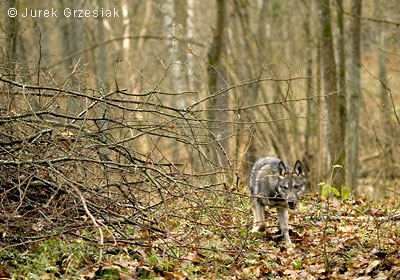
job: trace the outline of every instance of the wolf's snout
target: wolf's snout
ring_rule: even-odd
[[[288,203],[289,208],[291,209],[295,209],[296,205],[296,202],[294,201],[289,200]]]

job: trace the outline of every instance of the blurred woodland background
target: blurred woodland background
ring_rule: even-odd
[[[319,182],[335,187],[340,192],[377,198],[399,196],[400,134],[400,6],[397,0],[314,1],[266,0],[149,0],[145,1],[63,0],[1,1],[0,104],[0,182],[2,231],[40,231],[44,228],[91,223],[103,234],[105,224],[110,225],[123,237],[120,221],[156,232],[168,231],[176,217],[192,221],[207,213],[212,224],[218,222],[218,209],[209,208],[209,200],[235,195],[248,201],[247,178],[252,164],[261,156],[277,156],[292,165],[298,158],[308,166],[311,192],[321,192]],[[65,9],[78,11],[75,18],[64,14]],[[31,14],[39,10],[50,10],[49,16]],[[93,10],[105,12],[105,17],[95,17]],[[10,7],[17,9],[17,17],[9,16]],[[52,16],[52,9],[57,11],[57,17]]]

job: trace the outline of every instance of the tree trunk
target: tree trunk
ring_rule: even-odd
[[[303,162],[307,167],[311,190],[315,192],[318,178],[316,170],[317,168],[317,163],[318,147],[316,141],[319,137],[317,133],[317,113],[314,104],[318,102],[319,99],[312,98],[314,94],[314,78],[312,77],[313,73],[313,55],[315,48],[315,43],[313,40],[313,31],[310,22],[312,11],[312,4],[304,0],[303,4],[305,11],[304,20],[303,24],[304,28],[306,46],[305,50],[306,64],[306,74],[308,78],[305,80],[306,84],[306,92],[307,102],[305,138],[304,146],[305,150],[303,157]]]
[[[388,98],[388,89],[387,91],[388,83],[386,62],[385,51],[384,53],[385,45],[385,33],[384,29],[381,24],[376,27],[376,39],[378,48],[377,51],[378,73],[380,84],[380,101],[383,114],[382,117],[382,121],[383,139],[381,140],[383,144],[383,148],[384,156],[383,154],[384,174],[385,177],[390,177],[395,174],[394,167],[394,163],[392,141],[393,137],[395,137],[393,133],[393,129],[391,125],[391,109],[390,102]],[[382,18],[382,7],[380,1],[375,0],[375,18]]]
[[[327,135],[328,155],[327,159],[328,165],[331,170],[332,180],[333,178],[332,184],[338,187],[342,186],[344,182],[344,169],[336,166],[343,166],[344,162],[344,145],[343,138],[344,132],[341,125],[343,112],[343,108],[340,107],[340,98],[337,92],[337,87],[336,66],[334,53],[333,38],[331,23],[330,0],[317,0],[319,18],[320,22],[321,46],[322,72],[324,83],[324,92],[326,104],[327,118],[327,127],[326,131]]]
[[[6,47],[6,55],[5,66],[8,72],[8,74],[11,80],[14,80],[15,76],[14,77],[14,72],[16,64],[15,65],[16,60],[17,40],[18,17],[10,17],[7,13],[10,8],[14,8],[18,10],[18,0],[7,0],[6,3],[5,14],[6,12],[5,19],[5,25]]]
[[[175,82],[173,82],[176,87],[176,92],[181,92],[185,91],[186,87],[186,71],[184,71],[184,63],[186,59],[186,53],[187,52],[183,51],[186,47],[184,42],[174,38],[175,50],[173,64],[170,66],[175,68],[172,70],[175,71],[173,78]],[[184,31],[183,27],[185,26],[187,18],[187,9],[186,11],[187,1],[185,0],[174,0],[174,9],[175,17],[173,31],[174,36],[179,37],[185,37]],[[177,103],[178,108],[185,108],[188,103],[188,98],[187,94],[182,94]]]
[[[71,49],[70,34],[69,24],[70,20],[62,16],[60,24],[61,34],[62,56],[64,57],[64,61],[65,73],[69,73],[70,72],[70,68],[72,64],[72,60],[68,57],[71,53]],[[64,10],[66,7],[63,0],[59,0],[59,6],[60,10]]]
[[[208,65],[207,69],[208,77],[208,91],[210,96],[217,93],[218,87],[219,70],[225,71],[220,68],[220,58],[224,48],[224,41],[225,15],[226,9],[225,4],[225,0],[216,0],[217,5],[216,18],[216,26],[215,26],[213,39],[208,54]],[[225,165],[226,156],[224,155],[227,151],[227,140],[224,140],[225,136],[224,135],[227,130],[227,124],[224,124],[223,132],[218,130],[222,127],[215,121],[225,119],[227,112],[222,112],[217,116],[215,109],[219,106],[227,106],[228,95],[226,94],[221,95],[216,98],[211,98],[208,103],[207,109],[211,109],[208,112],[208,127],[212,140],[217,141],[218,146],[216,150],[212,149],[210,150],[211,160],[215,163],[219,162],[220,164]]]
[[[104,24],[103,19],[102,17],[98,17],[97,28],[99,48],[98,49],[98,62],[97,60],[98,68],[97,74],[98,76],[98,89],[100,93],[101,97],[103,97],[106,93],[106,57],[104,40]],[[107,111],[107,106],[104,102],[100,106],[100,116],[105,116]],[[97,4],[100,8],[104,6],[104,1],[102,0],[97,0]]]
[[[316,177],[318,183],[322,179],[325,172],[325,163],[324,165],[325,160],[324,153],[320,152],[324,149],[324,144],[327,144],[322,141],[324,134],[323,123],[321,120],[324,118],[322,114],[322,110],[319,109],[319,121],[317,122],[316,133],[317,137],[316,150],[317,151],[316,156],[317,156],[316,161],[316,168],[314,176]],[[316,56],[317,68],[316,91],[318,96],[322,95],[322,65],[321,61],[322,61],[320,42],[317,42],[317,58]],[[317,108],[322,108],[321,98],[317,98]]]
[[[73,53],[83,50],[85,46],[84,33],[84,22],[83,18],[73,18],[71,24],[71,28],[70,33],[71,37],[70,39],[72,43],[71,48]],[[85,75],[80,75],[78,72],[71,77],[72,83],[72,89],[76,91],[80,91],[86,89],[86,82]],[[78,112],[79,108],[78,107],[79,105],[76,99],[72,98],[68,98],[68,110],[74,113]],[[83,54],[76,54],[72,59],[72,64],[74,68],[78,64],[82,65],[83,64],[82,60]],[[82,10],[84,7],[84,0],[73,0],[72,5],[75,9]]]
[[[306,74],[308,78],[306,80],[306,87],[307,107],[307,115],[305,137],[305,152],[308,156],[314,154],[314,151],[310,149],[313,145],[311,143],[311,139],[315,132],[312,119],[313,119],[313,102],[314,102],[311,98],[313,95],[313,79],[311,78],[312,74],[313,61],[312,54],[312,40],[310,24],[309,20],[310,18],[310,7],[306,6],[306,11],[304,23],[305,40],[307,44],[306,49],[307,58],[306,65]]]
[[[129,61],[130,42],[130,38],[128,38],[130,35],[130,25],[131,27],[129,16],[129,6],[127,0],[123,0],[122,3],[122,7],[123,27],[123,35],[124,39],[122,41],[122,57],[127,61]]]
[[[97,39],[99,45],[97,55],[97,76],[98,80],[97,87],[100,98],[106,99],[107,87],[106,80],[107,82],[106,53],[104,33],[104,22],[103,17],[97,17]],[[109,108],[105,102],[101,102],[99,108],[99,117],[106,119],[96,122],[99,132],[99,137],[101,137],[106,141],[105,139],[110,132],[108,131],[109,125],[108,119],[110,118]],[[101,157],[106,160],[109,160],[110,150],[105,148],[101,148],[97,151]],[[104,7],[104,0],[97,0],[97,7]],[[105,169],[104,171],[104,175],[107,179],[108,175]]]
[[[73,67],[77,63],[79,59],[79,55],[71,58],[71,54],[77,51],[79,46],[83,43],[83,20],[78,21],[82,24],[77,23],[78,19],[71,19],[62,17],[60,26],[61,30],[62,44],[62,54],[65,59],[64,64],[66,77],[73,71]],[[78,112],[78,105],[76,101],[73,97],[67,98],[67,110],[72,113]],[[70,79],[70,81],[66,81],[65,86],[69,87],[73,90],[77,91],[79,88],[79,81],[76,77],[76,72]],[[70,7],[68,2],[64,2],[63,0],[59,0],[60,10],[64,10],[66,7]],[[78,0],[74,0],[72,6],[77,9],[82,8],[83,3],[77,3]],[[77,42],[78,39],[81,42]]]
[[[341,143],[345,143],[346,125],[346,81],[346,60],[345,39],[345,35],[344,18],[343,20],[344,13],[343,4],[343,0],[337,0],[337,4],[338,8],[337,13],[337,24],[339,32],[338,33],[337,47],[338,61],[338,87],[339,85],[337,96],[338,94],[338,101],[340,122],[341,140],[340,138]],[[347,168],[344,164],[343,169]]]
[[[100,90],[104,90],[106,79],[106,59],[104,39],[104,24],[103,19],[102,17],[98,17],[97,25],[98,41],[99,45],[98,52],[98,77],[100,81],[99,82],[99,88]],[[102,0],[97,0],[97,4],[99,8],[104,6],[104,1]]]
[[[169,62],[168,60],[169,69],[168,70],[171,75],[171,84],[173,92],[178,93],[183,92],[184,88],[184,79],[181,62],[178,58],[178,44],[176,38],[176,28],[175,19],[176,15],[175,10],[174,0],[165,0],[161,2],[161,7],[163,18],[163,24],[164,32],[166,35],[166,40],[168,47]],[[175,105],[179,108],[183,108],[186,106],[185,97],[175,99]]]
[[[194,27],[195,29],[194,21],[195,1],[193,0],[187,0],[187,7],[186,28],[187,32],[186,34],[188,41],[193,40],[194,36]],[[196,87],[195,82],[194,70],[195,68],[195,59],[193,54],[190,49],[190,45],[189,44],[189,49],[187,53],[187,62],[188,66],[187,68],[188,74],[187,72],[188,78],[188,88],[190,91],[194,91]]]
[[[40,59],[41,57],[40,64],[40,68],[46,71],[47,71],[50,63],[49,61],[50,57],[49,47],[48,38],[48,32],[46,24],[46,21],[42,18],[38,18],[37,24],[39,28],[40,35]]]
[[[339,32],[338,33],[337,47],[338,59],[338,85],[339,87],[338,92],[338,96],[340,120],[342,135],[342,139],[341,140],[343,144],[345,140],[346,126],[346,94],[347,96],[346,89],[346,56],[347,58],[345,47],[345,30],[343,17],[344,13],[343,4],[343,0],[337,0],[337,4],[338,8],[337,13],[337,23]]]
[[[350,91],[348,97],[348,102],[349,106],[348,117],[346,127],[346,183],[347,187],[352,189],[354,195],[358,195],[358,148],[359,126],[361,95],[361,20],[362,0],[353,0],[352,5],[352,14],[355,15],[351,18],[350,33],[351,43],[350,47],[351,53],[350,57],[351,61],[349,74],[350,82]]]
[[[208,54],[208,65],[207,69],[208,77],[208,91],[211,96],[217,92],[217,78],[218,74],[217,71],[217,67],[219,63],[219,59],[222,51],[223,45],[223,38],[225,23],[225,0],[216,0],[217,4],[216,26],[215,27],[213,39]],[[211,110],[208,117],[210,121],[215,120],[216,112]],[[216,102],[214,98],[211,98],[209,104],[208,108],[215,108],[215,104]]]
[[[148,26],[149,25],[152,12],[152,10],[153,0],[147,0],[146,3],[145,13],[142,27],[139,34],[139,38],[137,46],[138,52],[141,52],[143,46],[144,40],[144,36],[146,35]]]

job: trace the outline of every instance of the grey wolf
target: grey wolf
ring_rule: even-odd
[[[254,219],[252,232],[258,232],[265,231],[266,225],[264,212],[265,206],[276,207],[281,231],[283,239],[286,243],[291,243],[289,236],[288,225],[288,209],[295,209],[296,205],[307,185],[307,181],[304,166],[298,159],[293,168],[277,158],[269,157],[263,157],[256,161],[251,171],[249,185],[251,192],[252,207],[254,212]]]

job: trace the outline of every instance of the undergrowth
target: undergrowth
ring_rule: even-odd
[[[360,277],[364,279],[400,277],[400,226],[399,217],[400,202],[395,200],[369,201],[361,198],[356,200],[350,199],[324,198],[317,196],[306,196],[296,210],[290,213],[290,220],[293,245],[286,246],[277,235],[277,223],[275,210],[266,209],[268,225],[266,233],[250,234],[252,216],[248,199],[230,194],[229,196],[208,198],[202,208],[190,207],[174,207],[170,214],[158,220],[157,228],[169,229],[168,234],[132,226],[110,227],[104,229],[104,247],[99,246],[97,229],[87,227],[57,234],[42,233],[35,237],[29,236],[17,243],[7,245],[7,234],[3,233],[1,240],[3,246],[0,252],[0,276],[7,279],[163,279],[253,279],[257,278],[280,279],[350,279]]]

